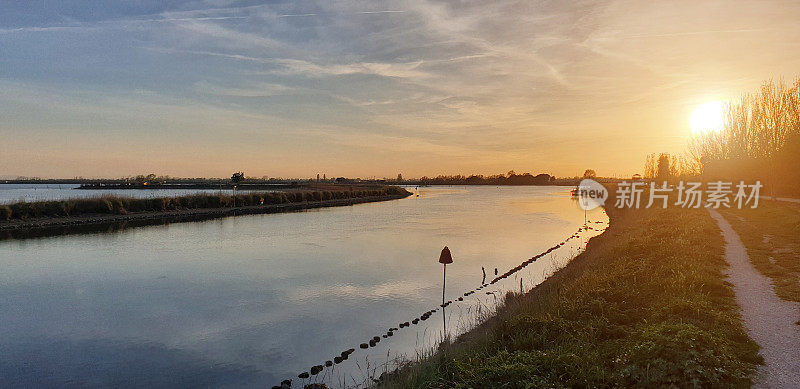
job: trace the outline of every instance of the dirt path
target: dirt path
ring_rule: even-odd
[[[774,293],[770,279],[758,272],[751,263],[740,239],[731,226],[716,210],[708,209],[712,217],[717,221],[726,242],[725,253],[729,266],[728,279],[734,286],[737,301],[741,308],[743,320],[748,333],[761,347],[761,352],[766,365],[759,367],[759,375],[755,381],[755,387],[780,388],[794,388],[800,386],[800,325],[795,324],[800,320],[800,304],[779,299]]]

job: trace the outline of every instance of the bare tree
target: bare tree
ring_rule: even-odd
[[[727,175],[742,174],[741,167],[748,167],[752,170],[760,172],[761,179],[767,179],[773,187],[778,183],[775,176],[789,174],[800,161],[800,155],[796,152],[792,152],[793,147],[786,147],[800,137],[800,78],[789,86],[782,80],[765,82],[757,93],[745,94],[735,102],[724,104],[724,126],[722,131],[700,134],[690,140],[686,154],[686,165],[699,170],[705,165],[719,161],[737,162],[728,166]]]

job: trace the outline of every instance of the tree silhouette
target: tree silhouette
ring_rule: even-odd
[[[231,181],[234,183],[238,183],[243,181],[245,177],[244,172],[235,172],[231,177]]]

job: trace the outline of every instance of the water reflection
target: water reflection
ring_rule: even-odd
[[[368,372],[400,354],[413,358],[419,348],[432,346],[442,336],[440,315],[400,330],[365,352],[357,346],[441,304],[441,266],[437,261],[441,248],[449,245],[455,262],[448,266],[447,299],[455,299],[481,283],[483,266],[490,273],[497,267],[502,273],[569,236],[583,223],[584,213],[570,200],[568,189],[549,187],[505,187],[433,188],[420,188],[420,196],[401,200],[287,214],[253,215],[200,222],[143,227],[110,234],[80,235],[0,242],[0,368],[12,386],[65,385],[80,381],[83,386],[159,386],[151,377],[171,365],[170,385],[251,386],[275,385],[287,377],[299,382],[297,375],[353,347],[357,350],[347,361],[321,372],[333,386],[363,382]],[[575,254],[582,242],[575,240],[502,282],[491,286],[447,308],[448,328],[455,333],[469,327],[480,312],[488,311],[506,290],[518,290],[521,277],[527,290]],[[36,355],[70,359],[71,363],[53,364],[46,374],[41,371],[48,361]],[[605,219],[600,210],[590,214],[590,219]],[[137,363],[151,352],[156,360]],[[124,374],[110,371],[124,365]]]
[[[93,387],[122,387],[131,386],[152,388],[183,387],[233,387],[257,380],[275,380],[275,378],[262,374],[255,367],[216,363],[182,350],[170,349],[161,344],[142,342],[129,342],[110,339],[71,340],[39,338],[20,343],[4,344],[0,360],[0,376],[9,386],[74,388]]]

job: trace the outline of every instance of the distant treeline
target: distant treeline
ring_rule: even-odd
[[[422,177],[418,179],[409,179],[403,183],[410,185],[558,185],[559,183],[555,177],[548,174],[543,174],[533,175],[529,173],[517,174],[511,171],[505,175],[500,174],[487,176],[479,175],[469,175],[471,176],[455,175],[451,176],[441,175],[433,178],[427,177]]]
[[[248,206],[269,205],[378,196],[405,195],[410,194],[405,189],[394,186],[382,187],[335,187],[293,191],[238,194],[234,196],[221,194],[199,194],[168,198],[139,199],[122,197],[107,196],[96,198],[53,201],[23,202],[0,206],[0,220],[25,219],[47,217],[64,217],[99,214],[112,214],[121,215],[142,212],[159,212],[195,209],[209,209]]]
[[[486,176],[482,175],[441,175],[434,177],[424,176],[420,178],[404,179],[399,174],[397,178],[367,179],[339,177],[335,178],[305,179],[260,178],[246,177],[239,180],[212,178],[179,178],[148,175],[135,178],[113,179],[42,179],[20,178],[16,180],[0,180],[0,183],[20,184],[25,183],[52,184],[81,184],[83,189],[232,189],[234,185],[241,189],[251,188],[258,190],[286,187],[302,187],[310,185],[462,185],[576,185],[583,177],[572,177],[560,178],[547,174],[533,175],[529,173],[516,174],[512,171],[504,175],[500,174]],[[613,178],[600,178],[593,175],[588,177],[603,182],[620,180]]]

